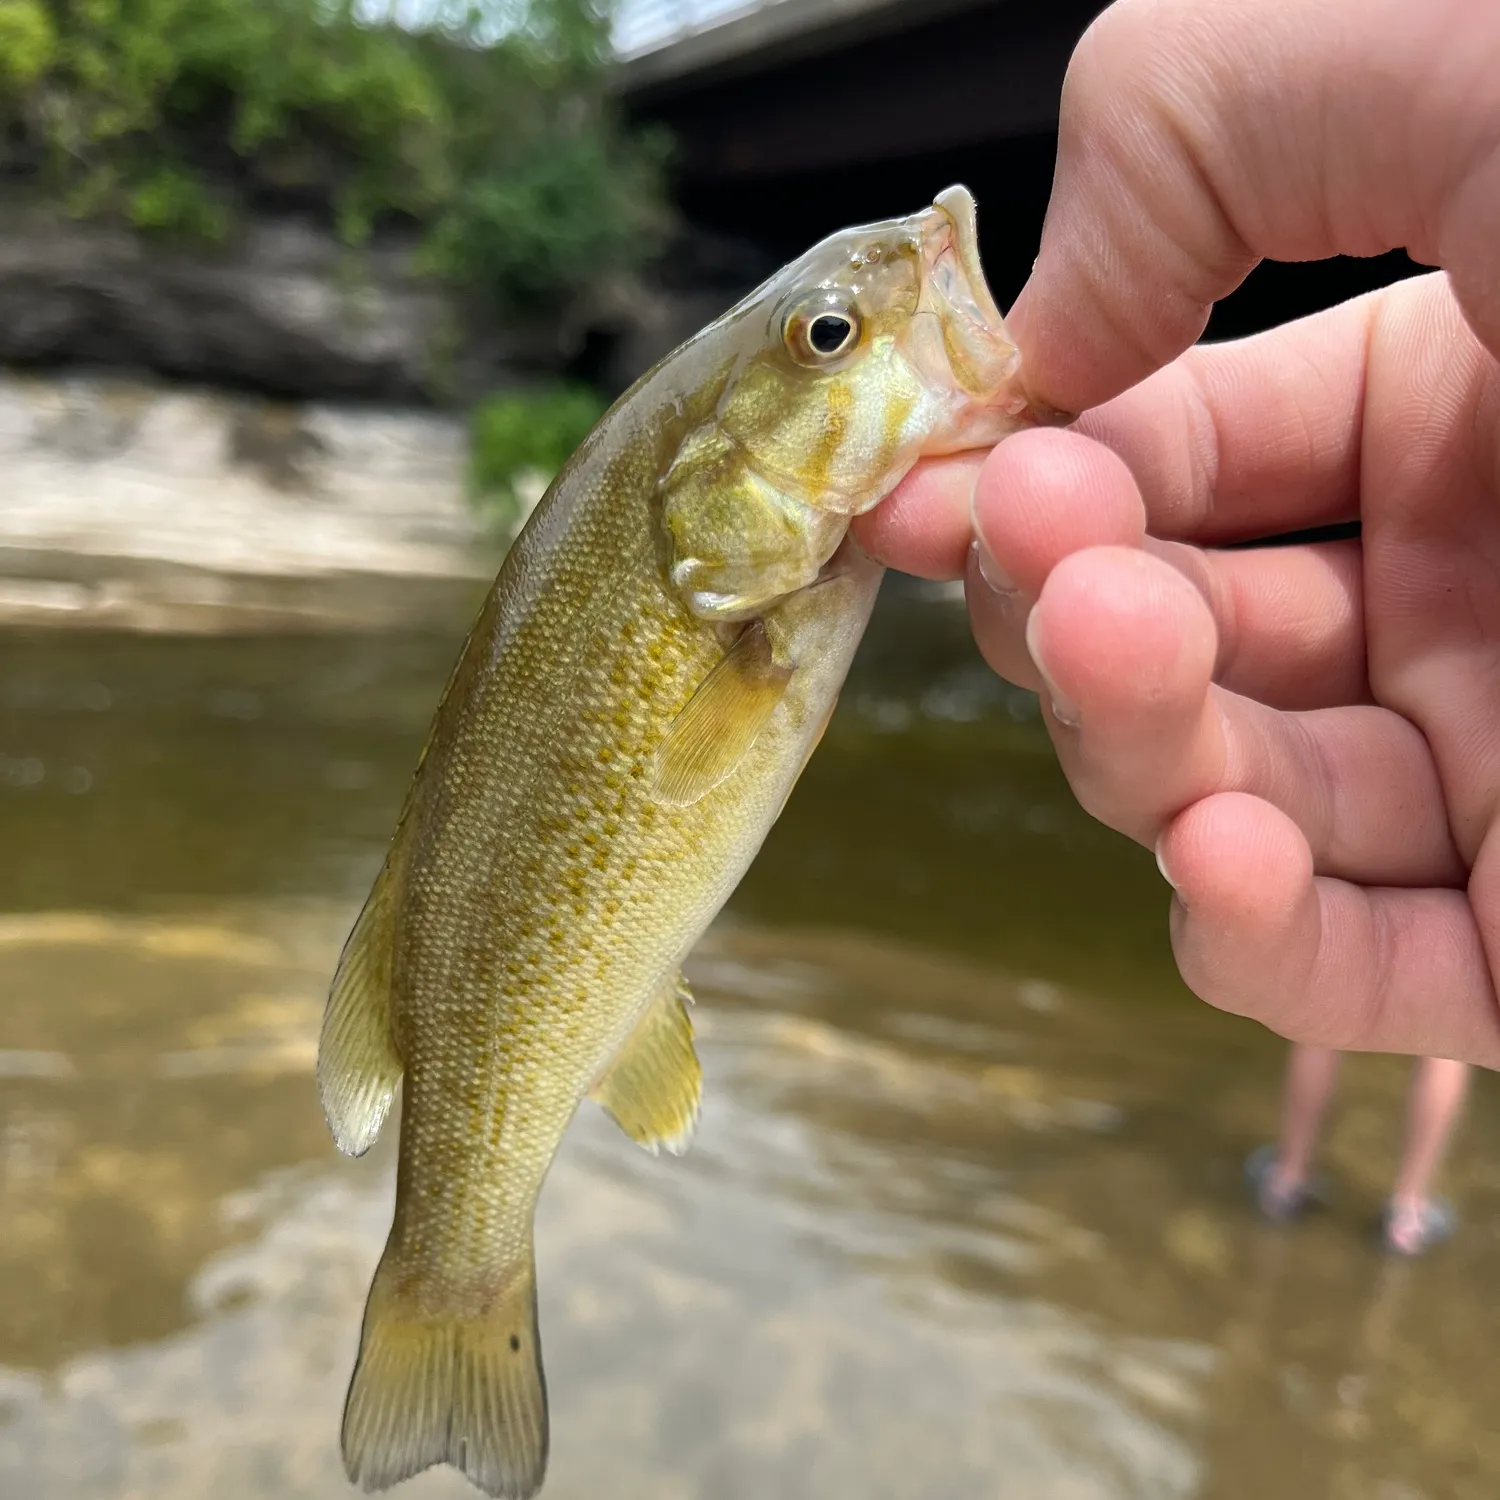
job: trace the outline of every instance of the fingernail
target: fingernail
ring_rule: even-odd
[[[1011,595],[1018,592],[1018,586],[996,559],[983,536],[977,513],[977,501],[980,473],[976,470],[970,495],[968,509],[973,540],[972,550],[979,572],[985,583],[996,593],[1002,595]]]
[[[1027,618],[1025,630],[1025,639],[1030,656],[1044,682],[1050,701],[1053,716],[1062,724],[1071,728],[1079,727],[1080,717],[1078,706],[1057,688],[1047,666],[1041,635],[1041,630],[1037,609],[1032,609]]]
[[[1175,893],[1178,889],[1178,884],[1168,869],[1164,852],[1165,833],[1156,842],[1154,848],[1155,858],[1158,869],[1162,877]]]
[[[1010,595],[1018,593],[1018,585],[1004,570],[981,539],[976,536],[971,547],[978,570],[985,583],[997,594]]]

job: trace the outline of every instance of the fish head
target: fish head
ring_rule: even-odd
[[[702,336],[722,330],[738,350],[710,420],[689,433],[664,481],[665,519],[673,553],[673,577],[697,614],[744,618],[769,599],[807,584],[836,549],[851,519],[878,504],[921,457],[985,446],[1043,419],[1029,407],[1019,384],[1019,357],[979,266],[974,199],[955,185],[917,214],[834,233],[786,267]]]
[[[1019,355],[986,282],[979,258],[974,198],[958,185],[942,192],[931,206],[907,218],[848,229],[821,242],[763,288],[762,346],[726,390],[718,423],[762,474],[780,479],[815,505],[853,516],[879,502],[918,457],[991,444],[1036,420],[1019,387]]]

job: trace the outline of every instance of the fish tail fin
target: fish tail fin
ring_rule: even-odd
[[[504,1288],[480,1314],[446,1313],[408,1287],[388,1248],[377,1270],[366,1307],[359,1354],[346,1402],[342,1431],[344,1465],[350,1480],[368,1491],[383,1490],[435,1464],[450,1463],[489,1496],[526,1500],[540,1488],[548,1459],[547,1403],[537,1324],[534,1261],[529,1245],[524,1260],[505,1281]]]

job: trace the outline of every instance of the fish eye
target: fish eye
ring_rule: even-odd
[[[843,349],[853,335],[853,326],[850,320],[838,314],[822,314],[813,320],[808,329],[808,342],[815,351],[826,356],[835,355]]]
[[[823,292],[794,308],[786,320],[784,333],[788,350],[799,363],[813,366],[830,363],[853,349],[860,336],[861,324],[851,300],[836,292]]]

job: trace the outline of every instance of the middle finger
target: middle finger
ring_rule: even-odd
[[[998,447],[976,475],[971,518],[988,589],[970,591],[976,637],[994,669],[1011,680],[1034,688],[1037,680],[1022,639],[1026,615],[1049,574],[1066,557],[1090,545],[1140,546],[1172,564],[1200,591],[1214,618],[1218,644],[1214,678],[1234,691],[1278,707],[1299,708],[1369,701],[1364,645],[1360,547],[1356,541],[1229,551],[1210,550],[1145,537],[1141,495],[1125,463],[1109,449],[1078,434],[1040,431],[1019,434]]]
[[[1213,619],[1201,595],[1174,569],[1137,549],[1092,548],[1070,556],[1052,572],[1030,616],[1027,639],[1041,672],[1049,725],[1068,781],[1084,807],[1103,822],[1148,845],[1183,807],[1220,792],[1245,792],[1274,804],[1294,820],[1309,841],[1317,872],[1369,884],[1461,885],[1465,871],[1450,837],[1439,780],[1424,736],[1401,715],[1372,705],[1286,713],[1229,691],[1210,681],[1217,650]]]

